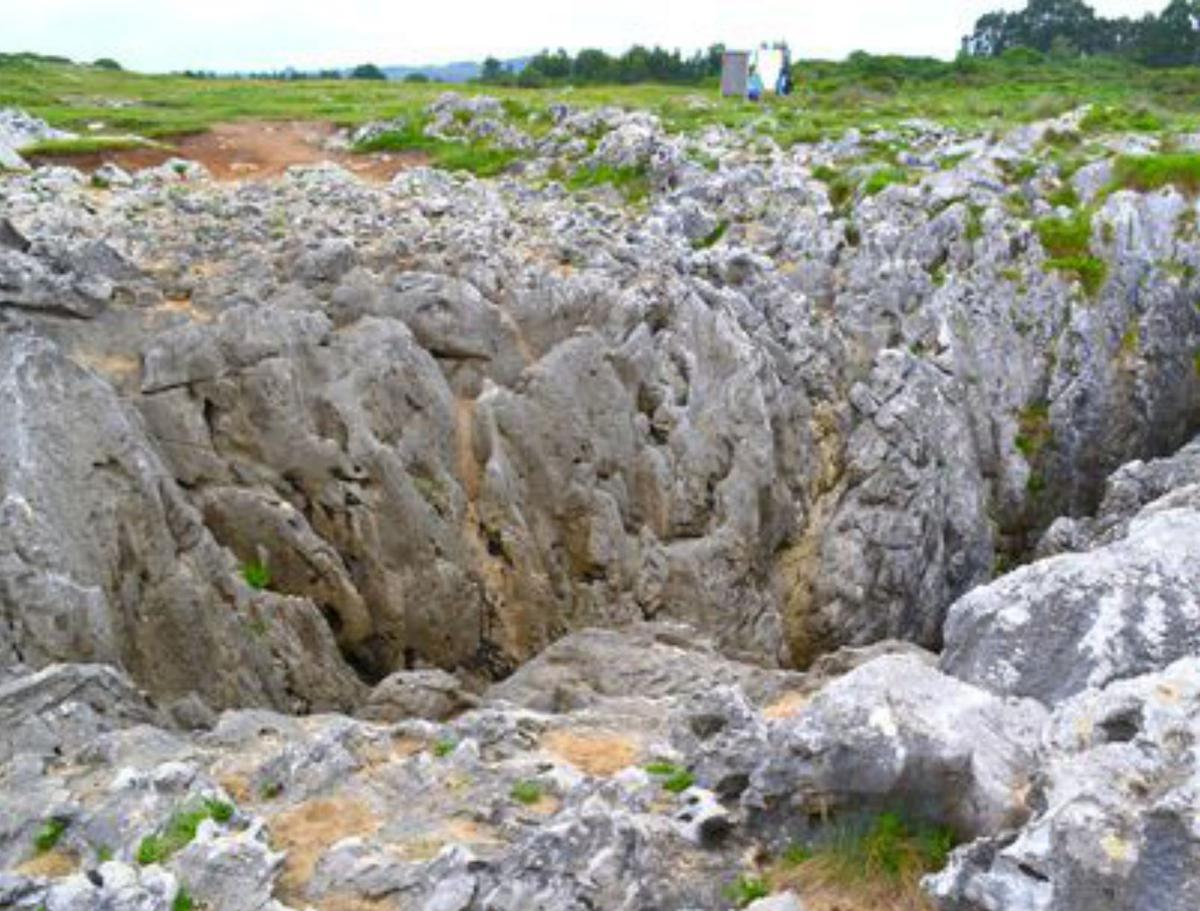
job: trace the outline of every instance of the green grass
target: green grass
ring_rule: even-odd
[[[585,108],[612,105],[656,112],[672,132],[693,132],[717,124],[737,130],[758,123],[782,145],[840,135],[848,129],[890,129],[913,117],[926,117],[963,130],[993,130],[1057,115],[1087,102],[1098,108],[1084,124],[1086,131],[1133,129],[1190,132],[1200,128],[1200,68],[1150,70],[1117,60],[967,60],[948,63],[888,57],[857,63],[798,61],[798,88],[792,97],[756,104],[720,97],[715,82],[689,86],[644,85],[556,87],[534,90],[471,85],[452,87],[466,94],[491,94],[530,124],[544,122],[548,105],[561,101]],[[9,55],[0,60],[0,105],[20,107],[60,128],[84,132],[92,122],[104,122],[106,133],[165,137],[201,131],[217,123],[239,120],[327,120],[347,127],[375,120],[417,115],[448,86],[392,82],[299,80],[283,82],[227,79],[195,80],[179,76],[154,76]],[[120,108],[105,103],[115,99],[125,102]]]
[[[906,184],[910,178],[908,172],[902,168],[891,166],[887,166],[876,170],[868,177],[863,186],[864,192],[869,196],[877,195],[889,186]]]
[[[743,875],[727,886],[724,891],[726,897],[739,908],[745,908],[758,899],[766,898],[770,893],[770,889],[762,879]]]
[[[252,561],[242,565],[241,574],[244,581],[253,589],[257,591],[265,590],[270,586],[272,578],[269,568],[266,564],[260,561]]]
[[[537,782],[527,780],[515,783],[510,790],[510,796],[516,801],[524,805],[532,805],[537,803],[542,798],[543,794],[542,788]]]
[[[135,857],[140,865],[147,865],[164,862],[193,841],[200,825],[206,818],[221,823],[229,822],[234,813],[234,807],[222,801],[206,799],[198,806],[177,812],[170,817],[162,831],[142,838]]]
[[[977,204],[971,204],[968,208],[968,217],[965,232],[965,238],[970,242],[974,242],[982,238],[984,232],[983,227],[982,216],[985,208]]]
[[[44,854],[54,849],[65,832],[68,826],[67,820],[52,818],[45,822],[34,838],[34,846],[37,853]]]
[[[686,769],[669,762],[657,761],[648,764],[643,768],[647,773],[660,779],[662,787],[669,792],[677,794],[686,790],[695,784],[695,776]]]
[[[650,195],[650,183],[647,169],[642,166],[618,167],[607,164],[580,167],[567,177],[564,184],[571,191],[580,191],[608,185],[617,190],[627,202],[634,203],[645,200]]]
[[[1045,270],[1062,272],[1077,279],[1088,297],[1095,298],[1102,289],[1107,279],[1109,267],[1104,260],[1089,255],[1085,256],[1053,257],[1044,262]]]
[[[172,903],[172,911],[194,911],[195,905],[194,901],[186,889],[182,887],[178,891]]]
[[[814,178],[823,182],[827,185],[830,202],[835,209],[842,209],[853,201],[858,188],[858,183],[851,174],[836,169],[826,165],[822,165],[814,168],[812,173]]]
[[[1068,183],[1064,183],[1053,191],[1047,197],[1047,201],[1053,206],[1074,209],[1079,205],[1079,198],[1077,193],[1072,185]]]
[[[788,848],[769,873],[768,882],[776,890],[793,887],[802,897],[811,890],[822,895],[829,905],[885,911],[930,907],[919,885],[921,877],[944,867],[955,844],[954,834],[945,827],[909,823],[899,813],[881,813],[862,825],[839,825],[810,844],[795,844]]]
[[[468,172],[478,177],[493,177],[502,173],[523,156],[515,150],[499,148],[485,142],[450,141],[427,136],[424,131],[428,121],[422,113],[416,113],[406,117],[402,127],[382,134],[355,147],[358,152],[419,152],[429,156],[431,165],[445,170]]]
[[[1131,109],[1120,106],[1113,107],[1095,106],[1083,119],[1080,124],[1080,129],[1085,133],[1159,132],[1166,126],[1164,118],[1156,112],[1143,107]]]
[[[1090,248],[1091,228],[1091,212],[1084,210],[1068,218],[1050,218],[1039,221],[1035,227],[1040,241],[1051,257],[1060,258],[1076,257],[1088,254]]]
[[[1117,160],[1114,170],[1114,187],[1148,192],[1172,185],[1182,192],[1192,195],[1200,194],[1200,153],[1170,153],[1169,154],[1138,156],[1122,156]]]

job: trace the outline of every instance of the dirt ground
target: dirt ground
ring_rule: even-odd
[[[403,170],[422,164],[427,160],[423,153],[376,153],[360,155],[325,148],[324,143],[337,132],[334,125],[326,122],[282,122],[241,121],[215,125],[208,132],[163,140],[173,148],[142,148],[66,155],[32,156],[33,164],[65,164],[90,173],[103,164],[111,162],[130,172],[159,165],[175,156],[202,163],[217,180],[254,180],[278,177],[290,166],[331,161],[337,163],[366,180],[385,182]]]

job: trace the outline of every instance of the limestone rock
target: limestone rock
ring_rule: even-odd
[[[999,693],[1031,697],[1052,706],[1085,689],[1160,669],[1200,648],[1200,566],[1195,558],[1200,542],[1200,510],[1184,507],[1149,511],[1130,523],[1125,537],[1097,549],[1040,560],[966,596],[952,607],[946,626],[946,648],[939,663],[944,672]]]
[[[1044,743],[1043,767],[1031,802],[1039,809],[1023,828],[981,840],[956,851],[948,868],[928,881],[938,907],[951,911],[1066,911],[1108,904],[1121,908],[1173,911],[1195,908],[1200,898],[1200,837],[1194,813],[1200,782],[1195,753],[1185,745],[1200,736],[1200,662],[1189,657],[1155,673],[1113,683],[1101,690],[1089,689],[1067,701],[1054,714]]]
[[[822,689],[798,715],[776,722],[742,801],[747,807],[766,813],[783,801],[823,810],[864,812],[900,805],[915,817],[950,826],[964,836],[975,836],[1022,822],[1030,812],[1024,796],[1036,770],[1036,747],[1047,712],[1031,700],[1005,700],[949,677],[910,657],[883,657],[862,666]]]

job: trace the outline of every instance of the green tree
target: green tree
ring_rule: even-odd
[[[370,63],[366,63],[354,67],[349,74],[349,78],[359,80],[386,80],[387,76],[377,65]]]

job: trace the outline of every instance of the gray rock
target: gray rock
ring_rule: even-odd
[[[284,862],[284,854],[270,850],[262,824],[237,833],[220,834],[210,821],[201,824],[196,838],[172,860],[171,866],[181,881],[187,884],[190,894],[197,900],[224,911],[266,911],[274,906],[272,896],[275,880]]]
[[[329,630],[310,603],[277,601],[274,596],[253,597],[234,582],[236,568],[213,540],[151,446],[142,422],[103,380],[66,359],[54,344],[32,336],[0,334],[0,384],[16,430],[0,441],[0,514],[0,664],[22,661],[33,668],[59,661],[103,662],[121,667],[153,695],[171,698],[197,692],[213,705],[274,704],[291,708],[348,705],[359,686],[337,656]]]
[[[1160,669],[1200,648],[1200,567],[1195,558],[1200,542],[1200,510],[1177,508],[1148,513],[1130,523],[1126,537],[1086,553],[1064,555],[1036,562],[966,596],[952,607],[946,626],[946,647],[939,664],[944,672],[998,693],[1032,697],[1052,706],[1081,690]]]
[[[805,907],[799,898],[792,892],[786,892],[770,896],[766,898],[759,899],[746,906],[746,911],[804,911]]]
[[[445,672],[435,670],[401,671],[389,676],[372,690],[358,715],[368,721],[395,722],[410,718],[418,718],[433,721],[443,721],[478,703],[478,699],[465,691],[457,678]]]
[[[800,714],[775,723],[742,801],[747,808],[769,815],[779,805],[812,807],[814,811],[871,812],[902,805],[912,816],[950,826],[966,837],[987,833],[1022,822],[1030,812],[1024,798],[1036,767],[1036,746],[1047,712],[1030,700],[1005,700],[943,675],[912,657],[883,657],[860,667],[821,690]]]
[[[1193,818],[1200,782],[1195,753],[1182,745],[1200,735],[1200,663],[1189,657],[1160,672],[1082,692],[1055,711],[1045,739],[1041,771],[1032,801],[1039,811],[1022,829],[986,838],[956,851],[948,868],[927,882],[939,907],[951,911],[1063,911],[1101,906],[1178,911],[1194,908],[1200,900],[1200,837]]]
[[[17,675],[0,685],[0,762],[7,761],[19,752],[47,756],[76,751],[104,732],[143,723],[163,724],[162,717],[124,674],[114,668],[102,665],[52,665],[36,673]]]

